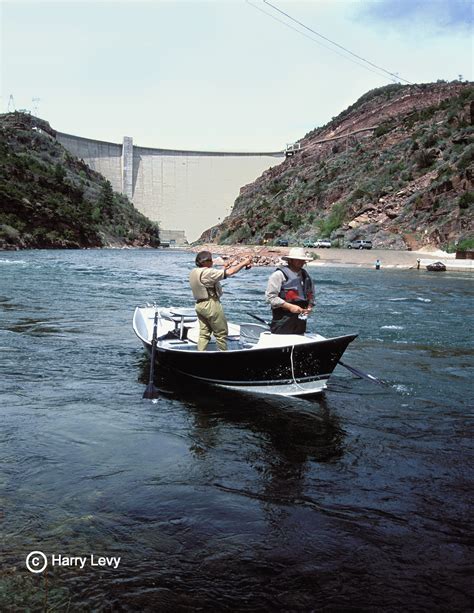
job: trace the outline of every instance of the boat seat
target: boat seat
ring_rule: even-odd
[[[174,329],[174,334],[180,339],[185,339],[187,330],[186,323],[192,323],[197,321],[197,316],[193,308],[171,308],[169,309],[160,309],[160,317],[173,321],[175,326]]]
[[[268,331],[268,327],[258,324],[249,323],[245,323],[240,325],[240,335],[241,341],[247,345],[254,345],[259,341],[261,333]]]
[[[170,313],[172,318],[179,318],[179,322],[182,319],[184,323],[188,323],[197,320],[197,316],[195,310],[191,308],[180,308],[182,309],[171,308]]]

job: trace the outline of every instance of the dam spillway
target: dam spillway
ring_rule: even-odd
[[[229,214],[241,187],[257,179],[265,170],[281,162],[285,156],[285,152],[219,152],[175,150],[134,146],[132,137],[124,137],[122,144],[96,140],[58,132],[56,139],[74,156],[83,159],[85,163],[108,179],[114,190],[126,195],[138,210],[150,219],[159,222],[163,237],[176,237],[185,236],[190,241],[196,240],[204,230],[217,224]]]

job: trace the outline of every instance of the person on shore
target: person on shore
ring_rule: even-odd
[[[304,334],[306,330],[306,320],[314,305],[314,288],[312,280],[308,273],[304,268],[305,263],[312,260],[307,256],[302,248],[292,248],[287,256],[282,256],[282,259],[286,260],[287,264],[279,267],[270,276],[266,290],[266,298],[272,309],[272,321],[270,325],[271,332],[275,334]]]
[[[375,263],[375,268],[376,270],[380,270],[381,264],[381,262],[378,258]]]
[[[227,351],[228,324],[220,300],[223,292],[220,281],[235,274],[243,268],[250,268],[252,264],[252,257],[246,257],[237,264],[229,263],[224,264],[224,268],[220,270],[213,268],[212,254],[208,251],[202,251],[197,254],[195,261],[196,266],[189,275],[189,281],[196,303],[195,307],[200,329],[197,350],[205,352],[213,332],[216,339],[218,350]]]

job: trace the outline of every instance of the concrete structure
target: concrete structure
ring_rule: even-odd
[[[160,229],[160,240],[164,243],[168,243],[173,246],[180,246],[187,245],[188,243],[184,230],[164,230]]]
[[[183,231],[190,242],[196,240],[204,230],[218,223],[228,215],[241,187],[253,181],[269,168],[281,162],[285,156],[285,152],[253,153],[241,153],[169,150],[134,146],[132,138],[125,137],[122,144],[94,140],[58,132],[57,140],[73,155],[84,160],[90,167],[104,175],[112,184],[113,189],[127,195],[138,210],[154,221],[158,221],[164,231]]]

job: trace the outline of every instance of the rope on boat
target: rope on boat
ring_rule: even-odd
[[[305,391],[305,387],[304,389],[296,380],[294,371],[294,367],[293,354],[295,347],[295,345],[292,345],[290,356],[290,359],[292,376],[294,383],[298,388],[304,391]]]

